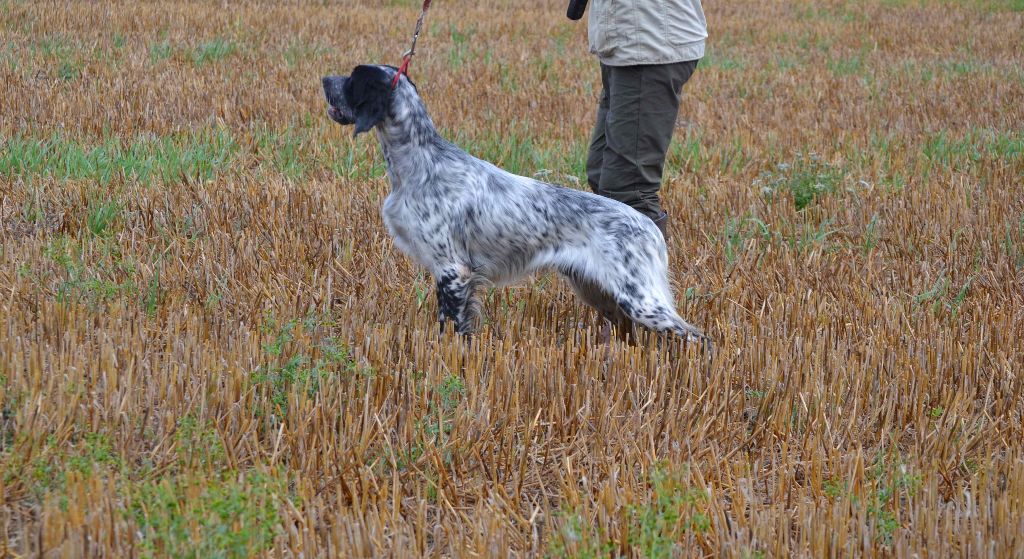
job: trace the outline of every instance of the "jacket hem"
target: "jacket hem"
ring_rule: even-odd
[[[705,53],[705,39],[693,42],[682,45],[670,53],[647,53],[641,56],[624,56],[618,53],[608,56],[597,55],[601,63],[610,66],[622,66],[668,64],[702,59]]]

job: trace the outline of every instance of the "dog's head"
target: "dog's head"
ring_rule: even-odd
[[[322,81],[326,99],[329,105],[327,113],[333,120],[343,125],[355,124],[355,134],[365,132],[384,121],[390,110],[392,99],[392,82],[398,69],[390,66],[360,65],[353,70],[350,76],[326,76]]]

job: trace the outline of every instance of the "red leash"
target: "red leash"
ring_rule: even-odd
[[[403,60],[391,85],[392,91],[396,87],[401,76],[404,74],[408,77],[408,67],[412,57],[415,53],[415,50],[418,37],[421,31],[423,22],[426,14],[431,4],[431,0],[424,0],[421,13],[418,18],[415,28],[410,49],[403,55]]]

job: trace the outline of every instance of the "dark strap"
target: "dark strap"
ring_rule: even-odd
[[[570,0],[567,9],[567,18],[574,21],[581,19],[587,6],[588,0]]]

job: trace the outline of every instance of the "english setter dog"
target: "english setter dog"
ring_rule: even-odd
[[[632,321],[660,333],[671,333],[708,346],[709,340],[698,328],[686,322],[676,313],[667,273],[667,252],[663,235],[650,219],[619,201],[515,175],[471,155],[439,136],[413,83],[404,75],[391,87],[398,70],[392,66],[359,65],[347,76],[329,76],[322,79],[330,118],[343,125],[355,125],[355,135],[375,129],[380,142],[392,188],[382,207],[383,221],[399,249],[430,271],[436,282],[441,327],[451,319],[460,333],[470,333],[479,310],[475,291],[482,285],[506,285],[540,270],[554,269],[567,279],[578,295],[620,330],[632,330]]]

